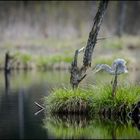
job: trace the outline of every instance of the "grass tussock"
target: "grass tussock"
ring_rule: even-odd
[[[102,85],[102,86],[95,87],[97,86],[90,86],[89,88],[85,89],[79,88],[76,90],[62,88],[56,89],[53,92],[53,93],[48,96],[44,98],[44,104],[47,110],[48,111],[52,113],[93,113],[98,112],[104,108],[110,108],[116,111],[119,110],[122,105],[124,105],[130,110],[132,106],[132,104],[136,104],[140,99],[140,87],[136,85],[126,85],[118,86],[116,94],[116,96],[113,100],[112,93],[112,87],[109,85]]]

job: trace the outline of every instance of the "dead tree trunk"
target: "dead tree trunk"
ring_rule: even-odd
[[[75,52],[75,56],[73,61],[71,65],[71,69],[70,71],[71,73],[70,82],[73,88],[77,88],[80,82],[85,78],[87,69],[90,67],[91,67],[92,56],[95,45],[97,41],[97,37],[103,18],[104,14],[107,8],[108,2],[108,0],[102,0],[99,5],[98,10],[95,17],[94,18],[94,22],[91,32],[89,33],[89,37],[87,43],[86,48],[81,48],[83,49],[77,50]],[[82,51],[84,51],[83,64],[84,65],[80,68],[78,68],[77,64],[78,54]]]

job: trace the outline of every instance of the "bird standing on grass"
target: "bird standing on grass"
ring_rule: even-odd
[[[114,98],[116,94],[117,80],[117,75],[123,74],[124,73],[128,73],[128,71],[126,67],[126,61],[123,59],[117,58],[119,59],[115,59],[111,67],[109,65],[105,64],[100,64],[96,65],[95,69],[93,69],[95,73],[101,70],[103,70],[112,75],[114,75],[114,82],[113,80],[111,81],[112,87],[112,95]]]

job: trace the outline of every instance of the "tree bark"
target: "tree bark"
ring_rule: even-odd
[[[93,51],[97,41],[97,37],[103,18],[103,17],[107,8],[108,2],[108,0],[102,0],[99,5],[98,10],[95,17],[94,18],[94,22],[91,32],[90,31],[89,36],[86,47],[85,49],[82,49],[84,52],[83,62],[83,66],[80,68],[79,69],[77,65],[78,53],[80,53],[81,52],[81,48],[80,50],[76,50],[75,52],[75,56],[73,61],[71,65],[71,69],[70,71],[71,73],[70,82],[73,88],[77,88],[79,84],[86,76],[86,72],[89,67],[91,67],[91,64]]]

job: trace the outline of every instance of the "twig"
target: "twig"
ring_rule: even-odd
[[[40,110],[33,114],[36,115],[37,115],[44,110],[45,110],[45,107],[44,107],[38,103],[36,102],[34,102],[37,106],[41,108]]]
[[[33,114],[36,115],[37,115],[45,109],[42,109],[40,110]]]
[[[84,52],[86,48],[87,47],[82,47],[82,48],[78,50],[78,53]],[[96,42],[99,40],[104,40],[109,38],[107,37],[101,37],[96,39],[98,40]],[[111,37],[110,36],[110,38],[111,38]]]
[[[104,40],[109,38],[113,38],[111,37],[101,37],[96,39],[98,40],[96,41],[100,40]]]
[[[34,102],[36,105],[42,109],[44,109],[46,108],[36,102]]]

